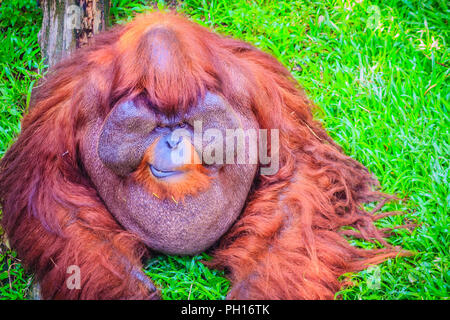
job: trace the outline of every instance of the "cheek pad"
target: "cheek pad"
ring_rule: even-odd
[[[196,128],[201,130],[201,134],[203,135],[210,129],[219,130],[224,138],[225,138],[227,129],[232,129],[230,130],[246,127],[245,120],[242,119],[249,119],[254,116],[250,114],[241,114],[235,111],[229,103],[221,96],[208,91],[203,100],[194,108],[192,108],[186,117],[190,126],[195,129],[196,127],[196,123],[201,125]],[[204,149],[211,141],[207,139],[202,139],[202,148]]]
[[[114,107],[103,123],[98,141],[97,149],[98,155],[103,164],[120,176],[126,176],[136,169],[141,161],[146,150],[156,138],[157,134],[151,134],[155,127],[156,122],[156,118],[153,112],[146,107],[132,101],[125,101]]]

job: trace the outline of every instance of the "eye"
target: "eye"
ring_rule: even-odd
[[[168,127],[164,124],[158,124],[153,130],[153,132],[157,133],[159,135],[166,133],[167,133],[168,129]]]

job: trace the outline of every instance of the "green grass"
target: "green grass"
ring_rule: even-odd
[[[343,299],[448,299],[450,278],[449,263],[449,205],[450,201],[448,181],[449,155],[449,45],[449,9],[446,1],[243,1],[214,1],[186,0],[178,8],[194,20],[219,32],[251,42],[263,50],[274,54],[292,73],[319,108],[315,115],[323,121],[330,134],[348,154],[362,162],[379,178],[384,191],[408,198],[406,202],[389,205],[387,209],[401,209],[410,212],[406,216],[387,218],[379,223],[386,228],[409,220],[419,225],[412,233],[399,229],[390,242],[416,252],[416,256],[390,260],[373,269],[349,275],[356,285],[339,292]],[[0,16],[1,39],[0,48],[0,157],[20,130],[19,119],[27,106],[32,86],[44,69],[35,36],[39,28],[39,10],[34,9],[35,0],[23,1],[2,1]],[[208,269],[198,260],[209,258],[205,255],[196,257],[172,257],[160,256],[150,261],[145,270],[161,289],[165,299],[223,299],[229,286],[222,273]],[[28,292],[29,277],[9,251],[0,246],[0,298],[24,298]],[[113,21],[120,23],[153,6],[146,1],[115,0],[111,10]],[[358,245],[369,246],[365,242],[354,242]],[[160,8],[164,8],[164,1],[159,1]],[[8,10],[16,2],[14,10]]]

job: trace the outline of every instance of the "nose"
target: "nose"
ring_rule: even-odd
[[[166,140],[167,144],[171,149],[175,149],[180,143],[182,140],[182,136],[178,136],[173,134],[168,134]]]

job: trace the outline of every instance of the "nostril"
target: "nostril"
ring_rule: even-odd
[[[167,141],[168,146],[173,149],[174,148],[176,148],[179,144],[181,142],[182,138],[181,136],[178,136],[171,134],[167,137],[166,143]]]

